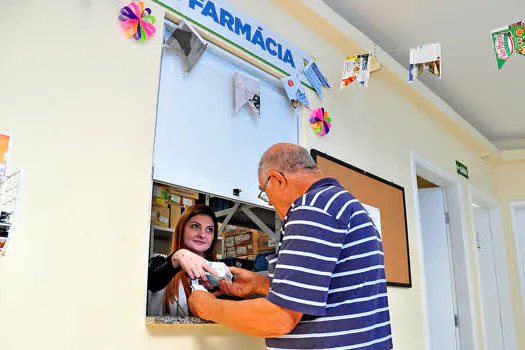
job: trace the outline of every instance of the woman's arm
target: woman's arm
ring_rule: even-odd
[[[149,263],[148,272],[148,289],[152,292],[156,292],[163,289],[173,278],[181,269],[179,265],[176,269],[173,265],[172,260],[172,255],[176,252],[174,252],[166,258],[160,256],[156,256],[150,259]]]

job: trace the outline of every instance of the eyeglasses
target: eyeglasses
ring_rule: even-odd
[[[265,191],[266,188],[271,178],[271,176],[269,176],[266,181],[263,187],[262,187],[258,196],[259,199],[267,203],[271,202],[270,201]],[[279,174],[284,177],[284,173],[280,171],[279,170]]]
[[[271,178],[271,176],[269,176],[266,181],[264,185],[261,189],[259,195],[258,193],[258,198],[263,201],[267,203],[269,203],[270,202],[268,197],[265,191],[266,186],[268,185],[269,181]]]

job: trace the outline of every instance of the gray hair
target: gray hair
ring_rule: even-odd
[[[272,147],[265,152],[261,158],[258,169],[259,173],[271,168],[273,168],[283,172],[294,173],[302,171],[319,172],[317,165],[307,150],[299,145],[291,144],[280,144],[279,150],[273,148],[278,145]]]

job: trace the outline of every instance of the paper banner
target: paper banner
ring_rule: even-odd
[[[9,151],[10,137],[6,135],[1,135],[0,133],[0,177],[5,177],[7,172],[7,164],[9,155]]]
[[[236,71],[234,76],[235,86],[235,112],[237,112],[241,107],[247,103],[257,116],[260,116],[260,80],[251,76],[245,74],[238,71]]]
[[[368,87],[368,83],[370,76],[370,61],[372,56],[369,54],[363,54],[365,55],[350,56],[346,57],[344,63],[343,71],[340,88],[342,89],[347,86],[351,84],[355,80],[359,81],[361,86]]]
[[[441,78],[441,44],[437,43],[423,45],[415,48],[410,49],[409,82],[412,82],[420,73],[427,72],[436,76],[436,77]]]
[[[515,52],[525,56],[525,25],[520,21],[509,26],[492,31],[492,38],[499,71],[503,66]]]
[[[140,41],[144,41],[152,37],[156,33],[156,29],[154,25],[156,21],[155,17],[151,13],[151,8],[145,8],[143,1],[131,2],[120,10],[119,19],[121,27],[126,33],[128,37],[132,37],[136,40]]]
[[[178,26],[165,41],[164,47],[174,49],[185,58],[187,73],[191,71],[197,63],[207,48],[208,44],[193,27],[193,26],[184,20],[183,19]]]
[[[327,80],[320,70],[315,61],[311,61],[309,62],[305,62],[304,73],[321,99],[323,98],[322,93],[322,87],[332,88],[331,87]]]
[[[311,127],[316,134],[320,136],[324,136],[330,131],[331,125],[331,119],[329,116],[328,112],[323,109],[325,108],[316,108],[310,115],[309,120],[311,124]]]
[[[281,78],[284,87],[288,97],[290,100],[294,108],[298,108],[300,103],[301,104],[310,109],[311,108],[310,103],[306,95],[298,75],[292,75],[292,76]]]

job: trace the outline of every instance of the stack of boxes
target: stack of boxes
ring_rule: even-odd
[[[224,247],[225,257],[229,258],[234,257],[239,257],[243,258],[254,259],[257,254],[261,252],[274,250],[276,245],[275,243],[271,241],[267,235],[263,232],[258,230],[250,229],[229,225],[226,228],[223,232]]]
[[[199,196],[199,192],[176,187],[157,184],[153,184],[153,196],[151,212],[151,225],[156,226],[174,229],[181,215],[185,208],[190,207],[194,205]]]

